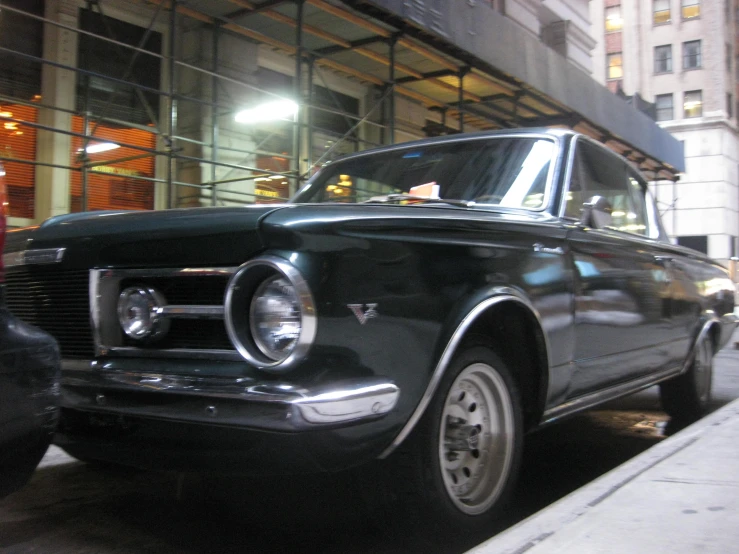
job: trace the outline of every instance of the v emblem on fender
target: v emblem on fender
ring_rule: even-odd
[[[369,319],[376,318],[380,315],[379,314],[376,309],[378,304],[376,303],[371,303],[369,304],[348,304],[347,306],[354,314],[360,324],[364,325]]]

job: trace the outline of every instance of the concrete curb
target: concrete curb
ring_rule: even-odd
[[[568,532],[568,526],[635,479],[664,461],[686,449],[730,420],[739,419],[739,398],[648,450],[542,510],[516,525],[468,551],[468,554],[521,554],[539,545],[555,535]]]

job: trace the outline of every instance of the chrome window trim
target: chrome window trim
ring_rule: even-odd
[[[582,140],[602,149],[611,155],[615,156],[621,161],[625,168],[625,172],[628,177],[629,169],[634,172],[644,181],[646,189],[645,193],[649,193],[648,182],[639,170],[629,165],[627,160],[601,143],[585,135],[575,135],[571,141],[567,159],[567,166],[565,172],[565,180],[562,192],[562,201],[560,206],[559,215],[560,219],[567,221],[571,221],[579,224],[578,220],[564,215],[566,210],[567,196],[570,190],[571,177],[574,165],[574,159],[577,143]],[[621,234],[622,233],[630,237],[652,241],[660,241],[661,237],[659,226],[655,229],[650,217],[645,213],[649,227],[648,234],[643,234],[624,231],[609,227],[602,229],[594,229],[588,228],[588,231],[610,231]],[[645,198],[645,209],[647,207]]]
[[[380,459],[387,458],[410,434],[425,412],[433,397],[459,345],[462,341],[466,332],[477,319],[481,315],[489,308],[502,302],[515,302],[525,307],[535,318],[542,332],[545,344],[547,364],[547,371],[551,373],[550,347],[548,338],[543,326],[541,316],[534,306],[523,294],[516,290],[508,287],[501,287],[493,290],[493,295],[475,306],[464,318],[455,330],[445,348],[434,370],[422,397],[412,415],[392,442],[380,455]]]
[[[459,209],[474,209],[487,210],[500,208],[508,210],[540,213],[548,211],[552,200],[555,173],[558,168],[560,156],[558,154],[561,150],[563,143],[563,135],[540,133],[506,133],[502,134],[475,136],[460,136],[446,140],[429,142],[400,144],[393,147],[383,148],[381,152],[383,154],[402,150],[462,142],[469,142],[481,140],[489,141],[493,140],[514,138],[521,139],[544,139],[553,142],[555,146],[552,153],[545,189],[545,194],[540,208],[532,209],[521,207],[503,207],[493,204],[487,204],[492,208],[485,208],[486,204],[471,204],[466,208]],[[325,168],[332,164],[360,158],[364,156],[378,154],[375,149],[356,153],[324,165]],[[312,177],[294,196],[298,196],[308,190],[314,183]],[[303,203],[293,202],[291,198],[289,203],[299,205]],[[316,179],[321,175],[320,171],[314,175]],[[324,205],[328,203],[316,203]]]
[[[315,305],[310,289],[299,270],[284,259],[271,255],[265,255],[249,261],[241,265],[231,278],[227,286],[224,304],[225,308],[224,317],[228,336],[241,356],[252,365],[261,369],[277,372],[289,370],[302,360],[306,356],[314,341],[317,330],[317,319]],[[238,288],[239,280],[251,270],[261,266],[265,266],[283,275],[295,289],[301,306],[301,331],[296,345],[292,352],[283,360],[277,361],[268,361],[255,355],[239,336],[239,330],[234,322],[232,312],[235,292]],[[241,307],[248,310],[249,306]],[[247,328],[245,332],[252,332]]]

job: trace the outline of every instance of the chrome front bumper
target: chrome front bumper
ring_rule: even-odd
[[[103,369],[87,364],[84,370],[78,362],[63,362],[62,385],[62,407],[131,416],[225,425],[233,425],[270,430],[299,430],[341,425],[384,416],[396,406],[401,390],[389,380],[374,377],[349,379],[318,386],[306,387],[283,381],[258,381],[252,378],[193,377],[167,374]]]

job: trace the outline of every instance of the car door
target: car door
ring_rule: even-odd
[[[665,365],[664,344],[670,338],[670,270],[666,257],[659,251],[653,237],[655,230],[646,208],[645,193],[641,183],[630,176],[627,164],[604,147],[581,137],[574,141],[575,152],[571,166],[569,187],[564,216],[575,221],[581,217],[583,203],[596,196],[604,197],[612,207],[611,222],[600,229],[577,224],[572,226],[567,236],[574,278],[574,334],[573,357],[574,369],[568,396],[572,398],[585,394],[659,370]]]

